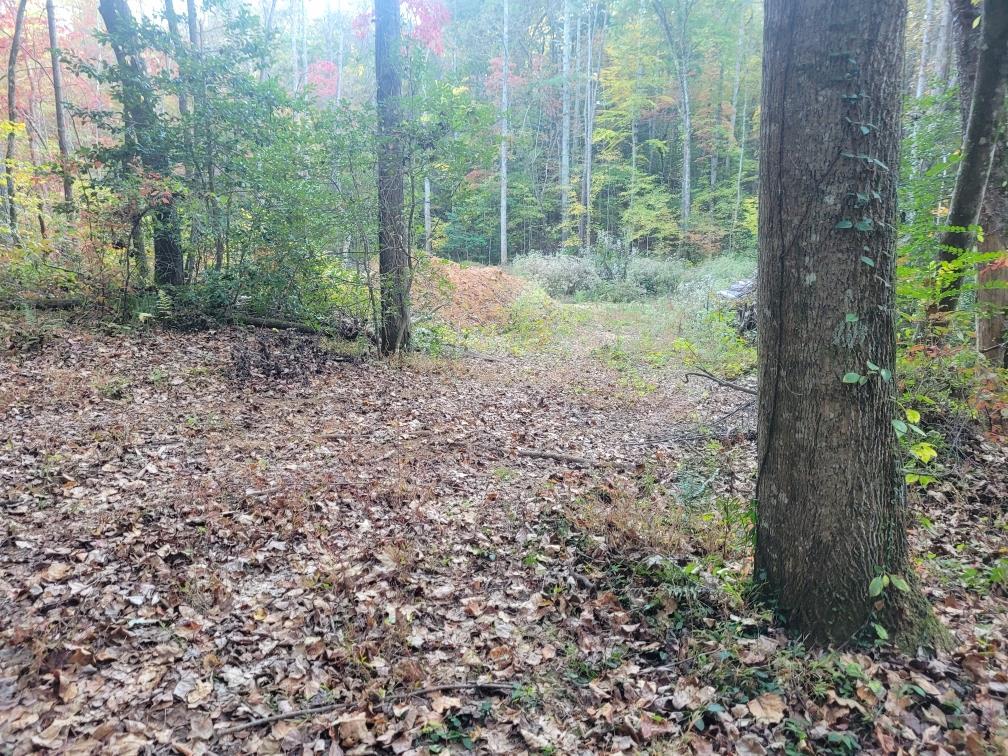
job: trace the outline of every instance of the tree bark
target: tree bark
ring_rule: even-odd
[[[844,642],[875,621],[888,628],[901,643],[929,642],[939,631],[912,575],[906,532],[908,512],[893,428],[895,393],[894,285],[897,169],[899,160],[905,0],[766,0],[765,9],[759,212],[759,415],[755,577],[797,630],[816,642]],[[877,598],[870,596],[870,583],[883,574],[906,580],[906,593],[892,584]],[[844,380],[852,372],[869,377],[862,385]],[[858,191],[876,198],[859,206]],[[875,124],[866,136],[858,126]],[[861,260],[870,253],[873,266]]]
[[[425,242],[425,253],[429,256],[432,251],[432,226],[431,203],[431,184],[429,176],[424,176],[424,204],[423,208],[424,216]]]
[[[60,54],[57,42],[57,28],[53,0],[46,0],[46,6],[48,33],[55,104],[55,116],[58,146],[61,160],[61,169],[64,199],[68,209],[72,208],[73,202],[72,178],[70,174],[69,165],[70,161],[63,96],[62,76]]]
[[[951,36],[951,9],[948,1],[942,3],[943,9],[942,19],[939,29],[939,38],[936,46],[935,81],[934,94],[945,90],[949,85],[949,80]]]
[[[1008,84],[1008,2],[988,0],[984,5],[978,45],[964,26],[974,7],[967,0],[952,0],[957,5],[969,5],[954,10],[961,87],[969,91],[969,80],[973,76],[972,97],[967,101],[961,96],[961,114],[969,113],[955,187],[946,223],[949,229],[941,235],[937,260],[942,267],[955,264],[961,254],[972,245],[975,235],[973,228],[980,222],[985,193],[994,160],[999,128],[1004,122],[1005,95]],[[955,309],[965,272],[960,266],[953,269],[942,286],[934,310],[943,315]],[[1000,220],[995,211],[987,221],[999,224]]]
[[[929,48],[929,40],[933,9],[933,4],[934,0],[927,0],[923,22],[921,44],[918,67],[915,94],[916,99],[923,97],[927,80],[927,67]]]
[[[508,148],[509,128],[508,117],[509,101],[508,82],[510,69],[508,32],[509,28],[509,0],[503,0],[503,26],[502,35],[503,53],[502,57],[501,110],[500,168],[500,265],[505,266],[508,262],[508,214],[507,203],[508,181]]]
[[[374,0],[375,29],[376,99],[378,118],[379,271],[380,277],[381,332],[380,336],[382,352],[387,355],[408,349],[411,339],[409,304],[410,270],[403,215],[403,157],[401,141],[401,67],[400,44],[401,26],[399,0]]]
[[[27,0],[20,0],[17,7],[14,27],[7,67],[7,90],[8,120],[12,123],[17,122],[16,93],[16,67],[22,33]],[[7,134],[5,161],[7,216],[9,232],[13,240],[18,244],[17,217],[17,211],[15,203],[15,187],[13,175],[12,161],[14,156],[15,138],[13,130]]]
[[[564,0],[563,9],[562,80],[562,102],[561,147],[559,181],[561,212],[561,247],[565,247],[569,235],[570,171],[571,107],[571,0]]]

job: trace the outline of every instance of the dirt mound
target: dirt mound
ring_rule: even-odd
[[[529,285],[526,281],[498,267],[471,265],[464,266],[444,259],[434,258],[413,283],[419,313],[433,312],[437,318],[455,327],[466,328],[496,324],[506,320],[508,308]]]

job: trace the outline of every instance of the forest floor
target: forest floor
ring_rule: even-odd
[[[454,357],[414,357],[399,363],[347,363],[313,339],[235,330],[186,334],[155,329],[125,334],[72,325],[54,326],[29,349],[0,358],[0,508],[0,752],[121,753],[403,753],[472,750],[493,753],[779,752],[992,753],[1008,747],[1008,599],[993,567],[1006,550],[1006,450],[977,438],[962,438],[963,460],[928,496],[916,496],[912,537],[922,581],[954,643],[935,657],[903,655],[880,643],[826,652],[807,650],[745,598],[754,450],[752,407],[715,422],[752,398],[702,382],[684,383],[684,358],[660,334],[676,337],[674,318],[662,303],[632,306],[571,305],[526,328],[519,317],[507,336],[489,334]]]

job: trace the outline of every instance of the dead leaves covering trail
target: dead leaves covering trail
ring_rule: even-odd
[[[880,651],[808,654],[733,591],[749,569],[745,555],[727,548],[733,520],[715,518],[710,538],[673,538],[678,516],[710,495],[745,497],[752,456],[743,436],[722,449],[715,473],[689,485],[694,444],[651,451],[640,438],[713,405],[705,394],[609,403],[617,377],[592,362],[559,368],[529,361],[431,363],[419,366],[331,364],[311,345],[308,375],[298,375],[306,358],[286,353],[281,370],[245,359],[237,376],[232,345],[243,333],[109,337],[75,329],[38,355],[6,357],[0,365],[0,416],[7,438],[0,451],[0,612],[0,743],[11,753],[259,752],[404,753],[470,750],[495,753],[769,752],[775,750],[981,753],[1004,745],[1005,596],[964,589],[947,561],[926,562],[923,571],[940,613],[957,634],[957,651],[930,661]],[[976,538],[980,526],[998,519],[986,479],[970,481],[976,492],[948,491],[931,529],[916,534],[924,549]],[[621,463],[586,470],[516,455],[519,447]],[[225,734],[248,721],[332,702],[336,709]],[[500,683],[506,690],[458,690],[397,699],[396,695],[435,684]],[[578,392],[569,392],[557,375],[563,368],[579,373]]]

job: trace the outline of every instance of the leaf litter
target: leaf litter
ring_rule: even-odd
[[[744,595],[751,562],[744,541],[754,453],[751,410],[714,440],[659,441],[671,427],[709,424],[739,398],[721,387],[684,386],[675,365],[656,375],[657,393],[627,395],[613,370],[576,353],[563,361],[547,354],[495,360],[412,361],[396,366],[329,360],[313,339],[263,340],[243,332],[111,336],[73,327],[39,353],[7,356],[0,364],[0,412],[7,438],[0,450],[0,502],[5,512],[0,554],[0,741],[4,752],[115,753],[429,753],[470,750],[491,753],[771,752],[986,753],[1005,750],[1008,667],[1005,588],[982,578],[1005,548],[1005,452],[978,437],[955,475],[914,502],[922,521],[912,531],[925,588],[955,640],[953,649],[933,657],[901,654],[882,644],[826,652],[807,650]],[[521,456],[520,448],[552,452],[557,458]]]

